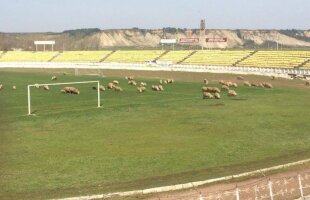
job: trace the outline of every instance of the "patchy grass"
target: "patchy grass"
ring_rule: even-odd
[[[238,87],[237,91],[239,95],[236,99],[228,98],[224,92],[222,100],[203,100],[200,91],[202,84],[194,81],[178,79],[176,83],[165,86],[165,92],[153,92],[149,88],[159,80],[145,78],[139,80],[148,82],[148,92],[137,95],[135,87],[129,86],[124,78],[109,77],[103,78],[84,76],[79,77],[58,75],[58,82],[98,80],[105,84],[115,79],[119,80],[125,92],[120,93],[109,91],[101,93],[103,108],[96,108],[96,92],[90,88],[94,85],[78,85],[82,95],[61,95],[59,86],[51,87],[49,92],[39,89],[32,89],[32,103],[36,116],[27,116],[26,84],[50,82],[52,74],[35,72],[27,73],[0,71],[0,82],[4,84],[4,88],[0,93],[0,199],[36,199],[83,195],[88,194],[129,190],[193,181],[233,174],[307,158],[310,154],[309,120],[310,92],[304,88],[285,87],[280,85],[272,89]],[[17,91],[10,90],[13,84],[17,86]],[[281,83],[289,84],[289,80],[281,80]]]

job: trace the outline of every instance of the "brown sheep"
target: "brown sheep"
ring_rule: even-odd
[[[238,95],[237,94],[234,90],[229,90],[228,92],[228,96],[234,97]]]
[[[51,79],[52,81],[57,80],[57,77],[55,76],[54,75]]]
[[[227,91],[229,90],[229,87],[225,85],[222,85],[221,89]]]
[[[112,83],[108,83],[108,87],[107,85],[108,89],[113,89],[114,88],[114,84]]]
[[[272,84],[265,82],[263,83],[262,83],[265,88],[273,88]]]
[[[208,85],[209,81],[206,79],[204,79],[204,84],[207,85]]]
[[[50,90],[49,86],[48,85],[44,85],[43,87],[45,91],[46,89],[46,91]]]
[[[249,87],[251,87],[251,83],[247,81],[245,81],[244,84],[244,86]]]
[[[238,75],[237,80],[244,80],[244,77],[240,76],[239,77]]]
[[[114,86],[114,91],[118,92],[122,92],[124,90],[119,86]]]
[[[203,92],[203,99],[213,99],[214,97],[211,93],[207,92]]]
[[[100,91],[105,91],[105,87],[102,85],[100,85],[99,88]]]
[[[215,93],[214,95],[215,99],[221,99],[221,97],[220,93]]]
[[[239,87],[238,86],[238,84],[236,83],[232,83],[231,86],[235,88]]]

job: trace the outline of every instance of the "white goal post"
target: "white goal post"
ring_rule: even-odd
[[[98,108],[101,107],[100,102],[100,81],[83,81],[81,82],[72,82],[60,83],[44,84],[35,84],[29,85],[27,86],[28,96],[28,115],[31,115],[31,87],[35,87],[40,86],[38,87],[47,86],[66,85],[80,84],[97,83],[97,92],[98,104],[97,106]]]

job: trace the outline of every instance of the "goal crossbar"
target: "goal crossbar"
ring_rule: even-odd
[[[65,85],[82,84],[97,83],[97,96],[98,104],[97,106],[98,108],[101,107],[100,102],[100,81],[83,81],[81,82],[73,82],[59,83],[55,83],[39,84],[32,84],[27,86],[28,98],[28,115],[31,115],[31,87],[44,86],[50,86]]]

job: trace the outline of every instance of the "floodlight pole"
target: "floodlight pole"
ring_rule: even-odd
[[[31,105],[30,92],[30,87],[28,84],[28,115],[31,115]]]

